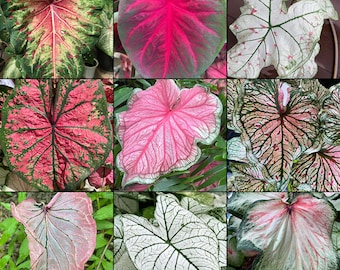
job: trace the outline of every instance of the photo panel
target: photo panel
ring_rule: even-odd
[[[226,80],[180,79],[173,80],[169,79],[136,79],[132,80],[116,80],[114,89],[115,135],[114,149],[116,166],[115,185],[115,190],[138,191],[148,190],[153,191],[179,191],[183,190],[204,191],[210,190],[219,191],[226,191],[226,121],[225,113],[226,103]]]

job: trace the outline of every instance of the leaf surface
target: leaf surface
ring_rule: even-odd
[[[26,80],[18,87],[7,101],[3,109],[3,122],[2,145],[11,168],[25,181],[43,190],[56,190],[73,189],[101,165],[105,160],[112,148],[112,137],[111,126],[107,116],[107,107],[103,90],[99,81],[81,80],[83,81],[61,80],[55,89],[53,81]]]
[[[31,262],[31,269],[52,269],[83,270],[86,262],[93,253],[96,243],[96,223],[92,216],[92,203],[86,193],[77,192],[71,193],[57,193],[53,198],[46,206],[42,203],[35,202],[31,197],[18,205],[11,203],[12,214],[17,220],[23,224],[29,241],[29,245]]]
[[[169,1],[157,0],[150,1],[144,0],[124,0],[119,2],[119,9],[118,28],[119,36],[123,46],[137,70],[143,78],[182,78],[199,77],[209,66],[213,62],[225,42],[226,25],[225,2],[221,0],[189,1],[173,0]]]
[[[12,40],[15,56],[20,63],[22,70],[28,78],[80,78],[83,74],[83,65],[82,54],[91,49],[95,44],[100,34],[101,26],[101,22],[99,16],[102,6],[102,1],[98,0],[87,1],[79,0],[61,0],[41,1],[35,0],[29,1],[16,0],[12,1],[3,1],[2,6],[8,16],[8,27],[11,32]]]
[[[189,269],[219,269],[218,262],[218,241],[214,232],[205,225],[200,219],[190,212],[181,207],[176,199],[168,195],[158,195],[155,214],[158,226],[154,226],[144,218],[131,215],[123,215],[124,240],[130,256],[138,269]]]
[[[330,88],[331,94],[331,96],[326,99],[323,108],[326,112],[324,128],[325,128],[326,136],[328,140],[329,143],[333,143],[336,145],[340,145],[340,84],[338,84]]]
[[[325,1],[299,1],[290,6],[287,10],[285,1],[279,0],[264,0],[262,1],[250,0],[241,8],[242,13],[238,19],[230,26],[231,31],[237,36],[238,43],[228,51],[228,76],[240,78],[257,78],[262,68],[273,65],[280,77],[291,78],[307,78],[314,77],[317,71],[317,66],[314,60],[319,51],[320,47],[318,43],[322,29],[324,19],[330,18],[337,19],[337,14],[332,4],[329,0]]]
[[[261,252],[262,254],[254,269],[268,270],[271,269],[283,270],[290,269],[309,269],[326,270],[337,269],[337,261],[336,256],[330,236],[334,220],[336,215],[332,206],[324,200],[315,198],[308,194],[299,195],[290,203],[285,200],[276,199],[256,202],[247,212],[245,219],[242,221],[240,230],[237,235],[238,241],[238,249],[253,250]]]
[[[162,174],[175,170],[185,170],[197,162],[202,152],[196,144],[200,142],[204,144],[211,144],[218,134],[220,127],[220,117],[222,110],[221,102],[215,95],[206,92],[204,88],[198,85],[190,89],[184,89],[180,90],[172,80],[158,80],[155,85],[144,91],[135,91],[130,100],[128,110],[118,114],[118,136],[122,146],[122,150],[117,157],[117,166],[125,173],[122,184],[123,187],[134,183],[145,184],[151,184]]]

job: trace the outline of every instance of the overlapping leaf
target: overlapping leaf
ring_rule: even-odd
[[[285,112],[281,111],[278,98],[278,82],[267,80],[262,81],[253,81],[245,84],[243,102],[238,111],[242,125],[242,130],[241,139],[243,143],[248,151],[247,156],[250,162],[259,163],[265,166],[270,178],[274,179],[280,183],[282,189],[286,188],[294,159],[306,150],[312,146],[318,137],[319,131],[319,123],[317,119],[319,111],[318,106],[314,103],[298,89],[291,90],[290,99]]]
[[[263,253],[253,269],[269,270],[274,269],[280,270],[291,269],[310,269],[327,270],[338,269],[336,256],[330,236],[334,220],[336,216],[334,209],[327,201],[314,198],[310,195],[306,194],[297,196],[292,202],[288,202],[285,198],[265,201],[258,201],[249,209],[238,233],[238,249],[253,250]]]
[[[235,46],[228,51],[228,76],[240,78],[257,78],[262,68],[268,66],[273,65],[280,77],[298,78],[305,77],[314,77],[317,71],[317,66],[314,60],[319,51],[319,41],[324,19],[330,18],[337,19],[337,14],[329,0],[325,1],[308,1],[302,0],[290,6],[288,10],[284,1],[280,0],[265,0],[261,1],[253,0],[245,1],[245,6],[241,8],[242,13],[238,19],[230,26],[231,31],[236,35],[238,42]]]
[[[154,226],[144,218],[131,215],[123,215],[124,242],[131,258],[138,269],[208,269],[219,269],[218,242],[216,235],[208,226],[197,217],[189,211],[182,208],[174,197],[167,195],[158,195],[155,214],[158,226]]]
[[[14,55],[20,66],[24,75],[30,78],[54,78],[58,77],[69,78],[78,78],[82,76],[84,67],[82,58],[82,54],[91,49],[97,41],[101,30],[100,12],[102,7],[102,0],[82,1],[84,0],[36,1],[27,1],[15,0],[13,1],[2,1],[2,7],[7,17],[7,27],[11,35],[10,41]]]
[[[11,205],[12,213],[15,218],[25,226],[25,230],[29,241],[29,245],[31,262],[31,269],[68,269],[83,270],[86,262],[93,253],[96,243],[96,223],[92,216],[92,204],[90,198],[84,193],[57,193],[53,198],[46,206],[42,203],[37,203],[31,198],[24,201],[17,206],[13,202]]]
[[[226,17],[225,12],[226,9],[224,0],[187,1],[175,0],[171,1],[155,0],[151,1],[143,0],[123,0],[119,2],[119,10],[118,27],[120,39],[126,51],[137,70],[143,77],[156,78],[178,78],[199,77],[209,66],[214,60],[225,42]]]
[[[162,174],[168,173],[172,170],[185,170],[197,162],[201,153],[197,143],[211,144],[217,136],[220,128],[220,117],[222,110],[222,105],[218,98],[214,95],[206,92],[202,86],[196,86],[191,89],[184,89],[180,90],[172,80],[158,80],[155,85],[144,91],[136,91],[131,98],[128,111],[118,114],[118,136],[122,146],[122,150],[117,157],[117,166],[125,173],[122,185],[124,186],[136,183],[143,184],[151,184]]]
[[[112,135],[111,126],[107,116],[107,107],[103,90],[99,81],[83,81],[61,80],[55,89],[53,81],[46,81],[28,80],[22,82],[22,85],[18,87],[6,103],[3,109],[3,122],[1,138],[2,145],[12,170],[27,182],[41,189],[48,190],[54,190],[73,189],[101,165],[105,160],[112,148]]]
[[[306,184],[314,190],[319,191],[340,191],[340,146],[332,146],[325,144],[320,151],[308,155],[304,155],[293,167],[293,174],[295,181],[293,185],[297,187],[302,184],[304,185]]]

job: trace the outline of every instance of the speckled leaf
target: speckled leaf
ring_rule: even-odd
[[[299,78],[303,77],[307,78],[314,77],[317,71],[317,66],[314,59],[318,53],[320,47],[318,43],[322,29],[324,20],[328,18],[337,19],[337,14],[330,1],[298,1],[292,5],[287,10],[285,1],[279,0],[249,0],[241,9],[242,13],[238,19],[230,26],[231,31],[237,36],[238,43],[228,51],[228,76],[240,78],[257,78],[262,68],[273,65],[280,77],[291,78]]]
[[[211,144],[218,134],[220,127],[220,117],[222,110],[222,104],[215,94],[207,93],[203,87],[198,85],[190,89],[179,89],[173,80],[158,80],[155,85],[144,91],[137,90],[131,97],[128,110],[117,115],[118,129],[117,133],[123,149],[117,156],[117,165],[119,169],[125,172],[122,183],[123,187],[134,183],[145,184],[151,184],[162,174],[175,170],[185,170],[197,162],[202,153],[196,143]]]
[[[340,145],[340,84],[337,84],[337,85],[330,88],[331,94],[331,96],[327,99],[325,101],[323,108],[325,111],[325,115],[324,120],[325,122],[324,127],[326,135],[327,138],[329,143],[333,143],[337,145]]]
[[[199,77],[212,63],[225,42],[226,26],[226,9],[224,0],[207,0],[203,1],[189,0],[188,1],[176,0],[169,1],[157,0],[150,1],[144,0],[121,0],[119,3],[119,11],[118,26],[119,36],[123,46],[137,70],[143,77],[154,78],[180,78]]]
[[[317,152],[310,154],[302,156],[298,161],[293,167],[293,174],[295,182],[293,186],[299,187],[302,183],[302,187],[306,187],[307,184],[312,190],[321,192],[328,191],[340,191],[340,146],[332,146],[324,144],[322,148]]]
[[[299,88],[295,88],[286,93],[290,99],[283,110],[280,98],[280,86],[279,82],[271,80],[255,80],[245,84],[243,102],[239,109],[240,120],[242,124],[242,130],[241,139],[247,150],[247,158],[254,163],[260,163],[266,168],[270,178],[275,180],[280,183],[279,190],[285,190],[289,177],[294,159],[308,149],[312,147],[319,134],[319,125],[318,118],[319,109],[315,102],[303,94]]]
[[[159,226],[155,226],[144,218],[133,215],[124,215],[122,219],[123,223],[124,237],[125,244],[131,258],[138,269],[168,269],[166,270],[185,269],[191,270],[198,269],[214,270],[219,269],[218,258],[218,240],[215,233],[202,221],[196,216],[189,211],[181,207],[176,199],[169,195],[158,195],[155,213],[155,218]]]
[[[1,136],[2,146],[11,169],[25,181],[43,190],[56,190],[73,189],[77,186],[103,163],[112,149],[112,135],[111,126],[107,116],[107,107],[103,90],[100,81],[96,80],[92,81],[88,80],[84,81],[62,80],[55,86],[53,81],[26,80],[22,82],[7,101],[3,109],[3,126]]]
[[[315,198],[308,194],[298,195],[289,202],[286,198],[255,202],[252,207],[248,210],[239,230],[237,235],[238,243],[238,249],[253,250],[262,253],[254,268],[256,270],[269,270],[306,269],[329,270],[338,269],[336,255],[330,236],[336,213],[333,207],[325,200]]]
[[[91,49],[96,43],[101,32],[101,22],[99,17],[102,6],[102,0],[93,0],[89,1],[79,0],[57,0],[41,1],[35,0],[29,1],[13,0],[11,1],[2,1],[1,6],[8,18],[7,22],[7,26],[11,34],[11,41],[12,49],[16,58],[19,63],[23,75],[29,78],[55,78],[59,77],[68,78],[78,78],[82,76],[84,67],[82,58],[82,54]]]
[[[96,223],[92,216],[92,203],[89,197],[85,193],[79,192],[71,193],[57,193],[47,205],[35,202],[32,198],[27,199],[17,206],[13,203],[11,203],[12,214],[16,219],[24,225],[29,242],[29,246],[32,270],[49,269],[66,269],[83,270],[86,262],[93,253],[96,243]]]

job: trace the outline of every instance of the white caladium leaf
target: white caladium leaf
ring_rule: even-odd
[[[235,110],[238,106],[239,104],[239,100],[242,99],[243,93],[243,84],[244,80],[234,79],[228,79],[227,82],[227,113],[227,126],[228,128],[240,133],[241,132],[239,126],[240,126],[238,116],[235,112]]]
[[[126,248],[123,239],[123,230],[122,215],[118,215],[114,217],[114,256],[115,262],[119,261],[122,256],[126,251]]]
[[[319,51],[320,47],[318,43],[320,36],[324,20],[328,18],[337,19],[337,14],[329,0],[325,1],[318,1],[304,0],[296,2],[287,9],[283,0],[247,0],[241,9],[242,13],[238,19],[230,26],[231,31],[237,36],[238,43],[228,51],[228,76],[240,78],[257,78],[262,68],[273,65],[280,77],[290,78],[313,77],[317,71],[317,66],[314,60]]]
[[[242,143],[240,137],[235,137],[227,141],[227,147],[228,159],[231,160],[242,162],[248,162],[248,160],[246,156],[246,149],[244,145]]]
[[[325,200],[316,198],[308,194],[305,194],[296,196],[290,203],[284,199],[276,199],[265,201],[258,201],[248,210],[246,215],[237,234],[238,244],[238,249],[252,250],[257,251],[262,253],[254,269],[269,270],[306,269],[329,270],[338,269],[336,255],[330,235],[336,214],[333,207]]]
[[[324,144],[320,151],[307,155],[302,156],[297,163],[294,164],[292,176],[293,175],[295,179],[293,186],[297,186],[307,184],[312,190],[321,191],[340,191],[340,146],[332,146]]]
[[[165,195],[158,195],[155,212],[155,216],[158,226],[154,226],[145,218],[127,214],[122,217],[123,222],[124,240],[130,257],[138,269],[186,269],[190,270],[197,269],[219,269],[218,250],[218,240],[214,232],[196,216],[189,211],[181,207],[178,202],[173,196]]]
[[[306,150],[311,148],[318,139],[319,133],[319,123],[318,118],[319,108],[314,99],[307,96],[297,87],[289,91],[290,99],[284,108],[280,106],[279,94],[280,91],[279,82],[272,80],[253,80],[244,84],[244,92],[243,103],[239,107],[237,112],[240,116],[240,121],[242,125],[241,139],[247,150],[247,157],[251,162],[263,164],[269,174],[270,178],[275,179],[280,185],[278,190],[285,190],[287,186],[293,161]]]

